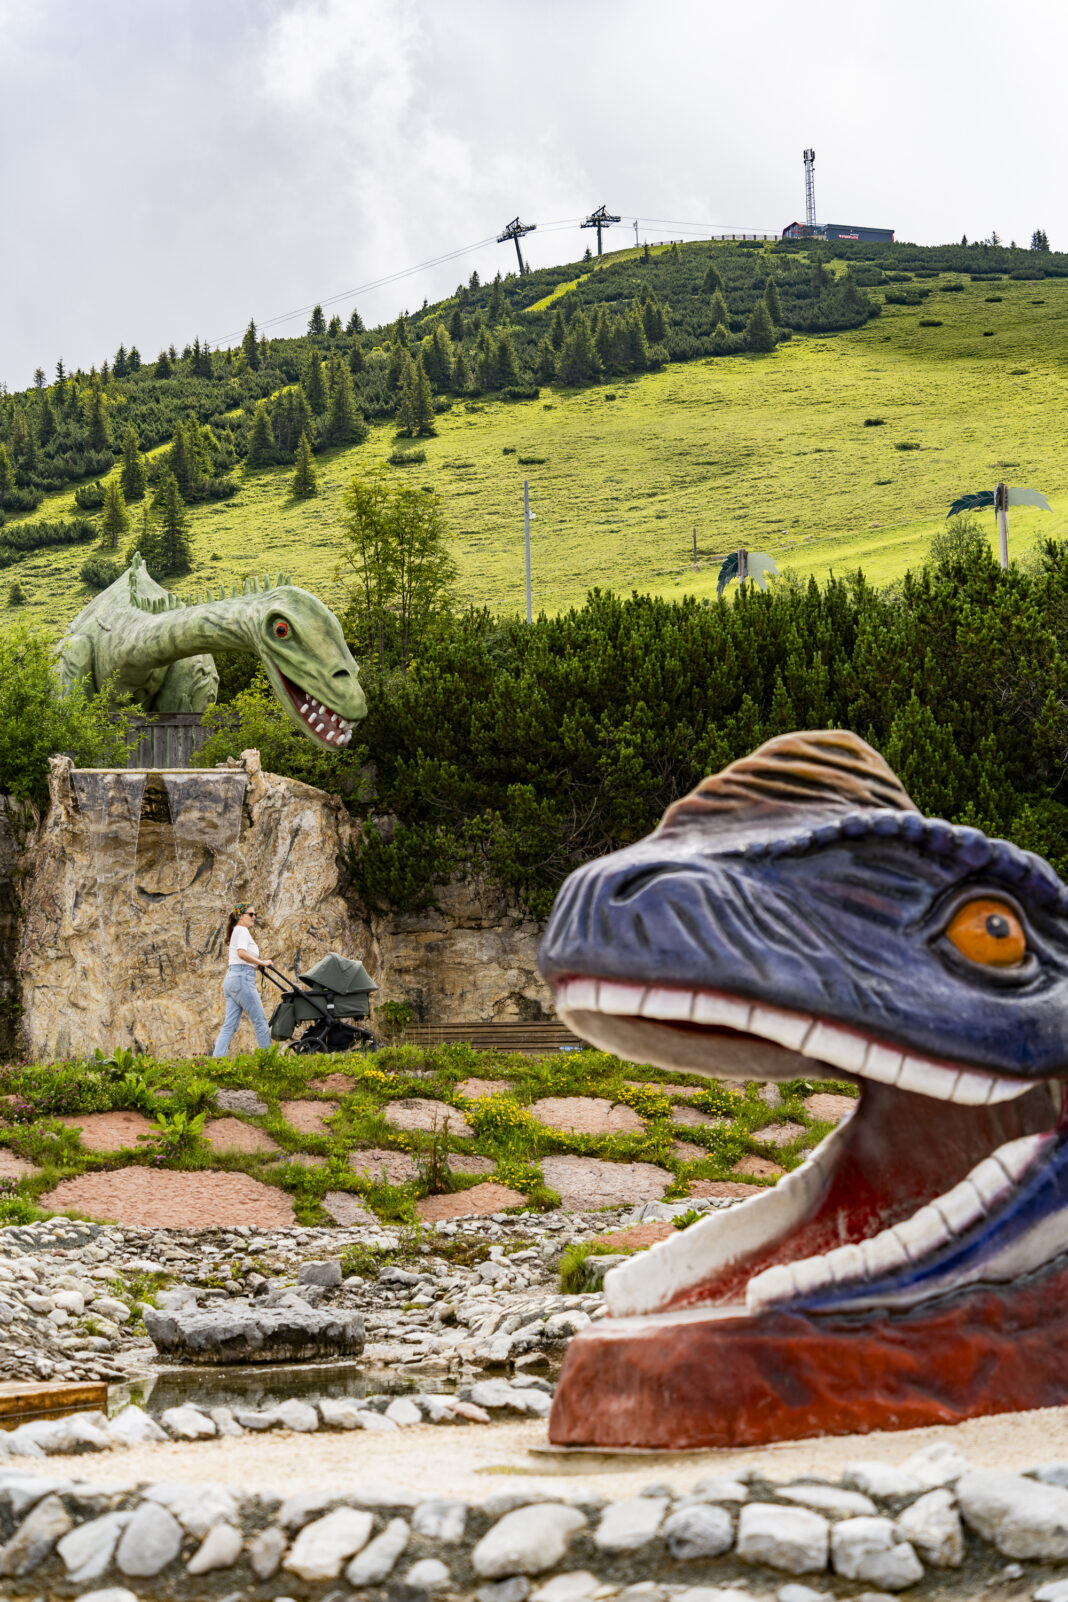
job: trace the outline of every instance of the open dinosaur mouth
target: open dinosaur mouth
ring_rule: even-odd
[[[689,1307],[744,1304],[751,1314],[778,1307],[812,1314],[911,1308],[977,1285],[1006,1284],[1043,1270],[1068,1252],[1068,1130],[1060,1127],[1061,1081],[1015,1078],[946,1059],[937,1059],[812,1014],[773,1007],[716,990],[630,983],[573,975],[556,980],[556,1004],[562,1022],[601,1049],[674,1071],[755,1079],[834,1078],[859,1084],[858,1106],[797,1168],[741,1205],[712,1215],[609,1272],[605,1285],[609,1310],[618,1316]]]
[[[352,724],[284,675],[279,671],[279,677],[290,699],[296,714],[309,732],[322,743],[342,748],[350,742],[352,735]]]

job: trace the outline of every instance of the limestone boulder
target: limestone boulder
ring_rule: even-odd
[[[145,1328],[161,1356],[171,1360],[213,1365],[241,1363],[323,1361],[342,1356],[358,1356],[363,1350],[365,1334],[363,1317],[357,1312],[309,1307],[294,1296],[288,1296],[283,1306],[263,1307],[238,1300],[202,1311],[191,1309],[174,1312],[145,1311]]]

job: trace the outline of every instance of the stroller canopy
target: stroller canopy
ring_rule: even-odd
[[[306,972],[298,975],[303,983],[333,991],[339,997],[365,996],[379,988],[366,971],[362,963],[331,952]]]
[[[301,983],[313,988],[312,994],[295,988],[283,994],[270,1019],[271,1036],[276,1039],[289,1039],[298,1023],[349,1018],[367,1018],[370,1012],[370,995],[379,988],[367,973],[362,963],[344,957],[336,953],[329,953],[310,969],[299,976]]]

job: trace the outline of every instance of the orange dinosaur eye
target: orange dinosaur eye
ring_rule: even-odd
[[[280,639],[284,639],[289,635],[290,631],[288,623],[280,619],[274,623],[273,630],[276,637]]]
[[[978,898],[959,908],[946,929],[946,936],[961,954],[971,961],[985,966],[1010,967],[1019,966],[1027,954],[1027,938],[1019,916],[1011,906],[995,899]]]

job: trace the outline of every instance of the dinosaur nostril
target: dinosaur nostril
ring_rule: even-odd
[[[342,668],[335,671],[332,676],[335,678],[346,677],[352,676],[347,668]]]

